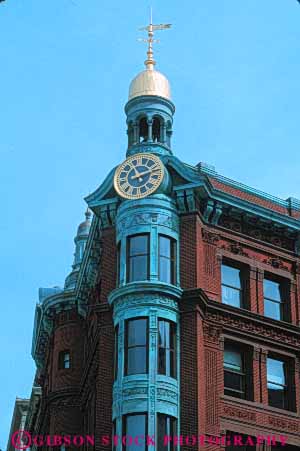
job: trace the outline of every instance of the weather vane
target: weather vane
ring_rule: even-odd
[[[147,69],[152,70],[153,70],[154,66],[156,63],[153,57],[153,43],[157,43],[161,42],[157,39],[154,39],[154,32],[159,30],[163,30],[171,28],[171,24],[162,24],[154,25],[153,23],[152,12],[152,7],[150,10],[150,23],[148,26],[140,28],[139,31],[147,31],[148,33],[148,38],[139,38],[138,40],[143,42],[147,42],[148,44],[147,59],[145,62]]]

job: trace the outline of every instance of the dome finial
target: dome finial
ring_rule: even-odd
[[[156,63],[153,56],[153,43],[157,43],[161,41],[154,39],[154,31],[168,29],[171,27],[171,24],[163,24],[155,25],[153,24],[152,13],[152,7],[150,10],[150,23],[148,26],[140,28],[140,31],[147,31],[148,33],[148,37],[147,39],[143,38],[140,38],[139,41],[146,42],[148,43],[147,58],[145,62],[144,62],[147,69],[148,70],[154,70],[154,67]]]
[[[92,215],[92,213],[90,209],[89,208],[88,206],[87,209],[85,213],[86,221],[89,221]]]

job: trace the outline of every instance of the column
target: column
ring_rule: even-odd
[[[147,119],[148,129],[148,142],[152,142],[153,141],[152,132],[152,123],[153,125],[152,117],[151,119]]]
[[[268,405],[268,398],[267,377],[267,361],[268,351],[265,349],[261,349],[261,363],[260,367],[261,387],[261,402],[266,405]]]
[[[257,296],[258,312],[260,315],[264,315],[264,292],[263,288],[264,272],[262,269],[258,268],[257,271]]]

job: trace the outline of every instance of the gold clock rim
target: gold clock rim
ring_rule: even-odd
[[[116,191],[122,198],[130,200],[136,200],[147,197],[152,194],[158,189],[161,184],[163,180],[164,174],[164,166],[162,162],[159,157],[154,154],[150,153],[138,153],[130,156],[117,167],[114,177],[114,187]],[[120,174],[122,167],[132,159],[136,158],[137,156],[144,157],[149,157],[156,161],[160,166],[161,170],[159,179],[158,180],[157,185],[152,188],[144,194],[134,195],[130,195],[123,192],[120,188],[118,182],[118,178]]]

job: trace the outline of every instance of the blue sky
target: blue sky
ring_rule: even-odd
[[[126,148],[126,131],[124,110],[130,81],[143,67],[146,47],[136,39],[142,34],[136,30],[148,22],[149,2],[144,0],[104,2],[100,0],[7,0],[0,4],[0,197],[1,201],[0,236],[1,311],[0,324],[0,448],[5,449],[15,397],[29,397],[34,373],[34,365],[30,355],[34,311],[39,287],[61,285],[71,266],[73,255],[73,236],[86,208],[82,198],[98,186],[112,167],[124,159]],[[171,22],[174,28],[160,33],[161,42],[155,53],[159,68],[171,81],[176,111],[174,127],[173,152],[191,165],[203,161],[213,164],[220,173],[280,197],[300,197],[299,171],[300,167],[299,137],[300,73],[300,4],[295,0],[191,0],[187,2],[168,0],[153,0],[154,22]]]

